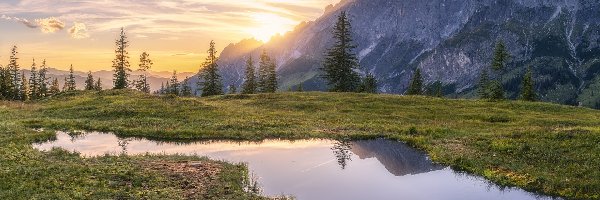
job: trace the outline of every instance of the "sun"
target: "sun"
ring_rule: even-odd
[[[256,13],[251,15],[254,23],[246,32],[250,34],[256,39],[264,42],[268,42],[272,37],[278,34],[283,34],[293,29],[297,22],[291,19],[280,16],[276,14],[268,13]]]

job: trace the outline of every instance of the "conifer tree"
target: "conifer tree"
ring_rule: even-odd
[[[263,51],[260,57],[259,67],[258,84],[258,90],[262,93],[275,93],[278,87],[277,85],[277,81],[276,66],[275,62],[269,57],[265,49]]]
[[[368,73],[362,82],[360,88],[360,92],[369,93],[377,93],[378,91],[378,84],[376,79],[373,74],[369,73]]]
[[[44,97],[48,95],[49,91],[48,82],[47,72],[48,70],[46,64],[46,60],[44,59],[41,66],[40,67],[38,75],[39,92],[38,92],[40,97]]]
[[[5,91],[5,84],[4,79],[5,81],[4,72],[4,66],[0,65],[0,100],[5,99],[4,94],[5,94],[4,89]]]
[[[177,75],[176,71],[173,71],[173,74],[170,80],[170,88],[168,90],[170,91],[167,93],[172,94],[178,96],[179,96],[179,89],[180,91],[179,83],[177,79]]]
[[[159,91],[158,90],[158,94],[165,94],[166,88],[165,89],[165,85],[162,81],[161,83],[161,87]]]
[[[242,87],[242,93],[245,94],[253,94],[257,92],[257,87],[254,63],[251,56],[247,58],[246,64],[245,79],[244,83]]]
[[[98,91],[102,91],[103,88],[102,87],[101,79],[99,78],[98,78],[95,83],[94,88],[94,90]]]
[[[30,77],[29,82],[29,86],[30,94],[28,95],[31,97],[29,98],[34,100],[39,98],[41,97],[40,92],[39,80],[37,68],[36,64],[35,59],[33,59],[33,63],[31,67]]]
[[[186,77],[182,83],[181,86],[181,96],[188,97],[192,96],[192,92],[191,88],[189,84],[189,77]]]
[[[496,45],[493,58],[491,67],[496,74],[497,79],[490,83],[490,100],[499,100],[504,99],[505,93],[502,82],[502,76],[508,62],[510,56],[503,41],[499,40]]]
[[[356,47],[353,43],[351,32],[352,28],[349,20],[347,17],[346,12],[342,12],[339,16],[334,28],[333,35],[336,44],[326,53],[326,57],[322,68],[321,69],[324,73],[322,76],[327,82],[332,92],[355,92],[359,89],[360,77],[356,71],[359,67],[358,59],[353,51]]]
[[[136,88],[141,91],[145,93],[150,93],[150,86],[147,80],[147,71],[151,68],[153,64],[152,60],[150,60],[149,56],[150,56],[147,52],[143,52],[140,56],[140,60],[139,69],[142,73],[139,78],[139,79],[136,84]]]
[[[520,99],[526,101],[536,101],[536,95],[534,86],[535,84],[533,78],[532,68],[529,68],[528,69],[524,76],[522,84],[521,93]]]
[[[237,89],[235,85],[233,84],[231,84],[228,88],[228,94],[235,94],[237,93]]]
[[[436,81],[436,83],[434,85],[434,96],[439,98],[443,97],[443,83],[440,81]]]
[[[492,69],[495,71],[503,71],[506,67],[506,65],[510,57],[503,40],[499,40],[496,45],[495,48],[494,56],[492,62]]]
[[[171,90],[171,85],[170,87],[169,81],[167,81],[165,87],[165,91],[164,89],[163,94],[170,94]]]
[[[66,77],[65,76],[63,85],[62,90],[64,92],[69,91],[68,86],[69,88],[68,78]]]
[[[8,93],[9,93],[7,97],[14,100],[18,100],[20,91],[21,79],[21,74],[19,73],[20,67],[18,63],[18,59],[19,59],[17,56],[18,52],[17,50],[17,46],[13,46],[9,60],[9,63],[7,67],[8,74],[7,78],[9,82],[7,86]]]
[[[423,95],[423,80],[421,74],[421,70],[418,68],[417,68],[414,73],[408,90],[406,94],[409,95]]]
[[[128,53],[126,49],[129,45],[129,40],[128,42],[127,37],[123,28],[121,28],[120,36],[116,41],[116,48],[115,52],[116,56],[113,61],[114,75],[114,89],[123,89],[128,88],[129,84],[128,82],[129,72],[131,72]]]
[[[297,92],[304,92],[303,85],[303,83],[300,83],[297,87],[296,91],[297,89]]]
[[[31,92],[29,83],[26,78],[24,73],[21,73],[21,84],[19,88],[20,93],[19,94],[19,100],[26,101],[30,100],[30,92]]]
[[[65,83],[64,90],[67,91],[72,91],[76,90],[76,85],[74,73],[73,67],[71,64],[68,77],[65,78]]]
[[[50,87],[49,89],[49,93],[50,95],[54,95],[60,93],[60,88],[58,78],[55,78],[52,82]]]
[[[85,90],[95,90],[95,81],[93,75],[91,71],[89,71],[85,82]]]
[[[481,74],[480,77],[478,84],[478,92],[477,90],[480,99],[490,99],[490,81],[489,76],[486,69],[484,69]]]
[[[206,60],[203,65],[203,68],[199,77],[203,77],[203,82],[199,82],[199,88],[201,88],[202,92],[201,96],[205,96],[222,95],[223,93],[223,86],[221,82],[221,75],[220,77],[217,61],[218,59],[214,41],[211,41]]]

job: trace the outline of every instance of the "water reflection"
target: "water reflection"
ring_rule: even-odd
[[[402,143],[382,139],[361,141],[301,140],[297,141],[271,140],[255,142],[211,141],[181,143],[159,142],[143,139],[119,138],[112,134],[93,133],[72,137],[65,133],[59,132],[56,140],[32,145],[39,150],[49,150],[56,147],[78,152],[83,156],[95,156],[107,154],[117,155],[121,154],[136,155],[149,153],[154,154],[177,154],[207,156],[214,159],[247,163],[249,168],[256,176],[259,184],[266,195],[292,195],[301,200],[306,199],[374,199],[383,200],[390,199],[432,200],[457,199],[466,200],[487,199],[491,200],[514,199],[552,199],[547,197],[542,197],[514,188],[503,189],[492,184],[479,177],[458,173],[450,169],[432,163],[424,153],[411,148]]]
[[[334,142],[333,146],[331,149],[333,152],[337,160],[338,165],[340,165],[341,169],[345,169],[348,162],[351,161],[351,150],[352,150],[351,146],[351,142],[346,140],[340,140],[335,142]]]

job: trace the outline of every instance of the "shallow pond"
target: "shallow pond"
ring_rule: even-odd
[[[479,177],[457,172],[449,168],[432,163],[426,154],[402,143],[383,139],[344,142],[329,140],[299,140],[295,141],[277,140],[266,140],[262,142],[245,142],[217,141],[185,143],[158,142],[145,139],[119,138],[115,135],[94,132],[83,135],[73,136],[63,132],[57,132],[57,140],[33,145],[40,150],[49,150],[56,147],[79,152],[83,156],[93,156],[125,153],[132,155],[151,153],[158,154],[179,154],[205,156],[213,159],[247,163],[249,168],[257,177],[264,195],[291,195],[299,199],[342,199],[346,200],[357,199],[373,199],[384,200],[389,199],[436,200],[457,199],[455,200],[484,199],[490,200],[553,199],[540,196],[515,188],[500,188]]]

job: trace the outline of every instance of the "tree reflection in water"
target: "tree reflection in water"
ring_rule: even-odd
[[[331,149],[333,152],[336,158],[338,163],[342,169],[345,169],[347,165],[351,159],[352,152],[351,151],[350,141],[348,140],[340,140],[336,141]]]

